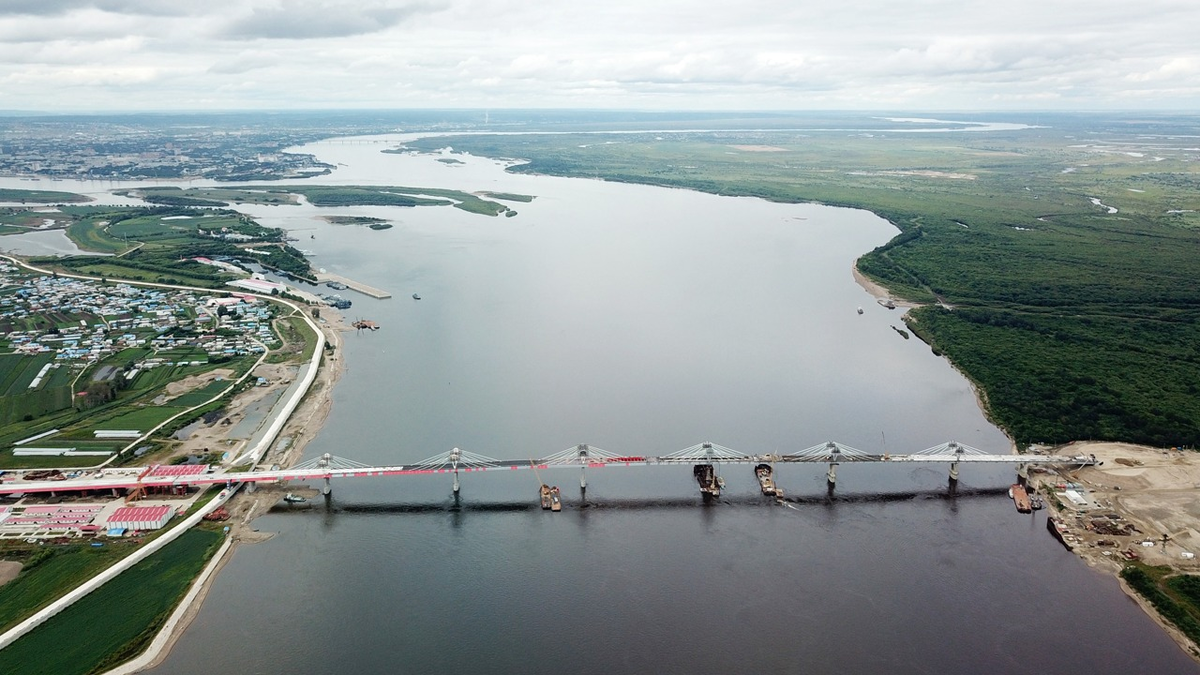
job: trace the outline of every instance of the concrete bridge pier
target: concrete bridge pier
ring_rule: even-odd
[[[1018,465],[1017,470],[1017,483],[1023,487],[1028,487],[1029,465],[1027,464],[1023,463]]]
[[[319,460],[317,464],[319,468],[327,470],[332,460],[332,455],[325,452]],[[324,485],[321,491],[323,495],[327,496],[331,494],[331,479],[329,475],[324,476]]]
[[[959,471],[958,462],[951,462],[949,469],[949,475],[948,482],[950,493],[955,493],[959,480]]]
[[[458,448],[453,448],[450,453],[449,458],[453,472],[453,481],[452,486],[453,494],[457,497],[460,493],[461,486],[460,484],[459,477],[458,462],[461,457],[461,450]]]
[[[586,479],[586,468],[589,461],[589,446],[586,444],[581,444],[577,446],[578,458],[581,464],[580,483],[581,496],[585,496],[587,484]]]
[[[826,477],[827,479],[827,488],[829,493],[832,494],[836,485],[836,466],[839,465],[835,462],[830,462]]]

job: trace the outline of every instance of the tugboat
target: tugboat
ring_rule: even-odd
[[[777,496],[779,492],[773,480],[773,469],[769,464],[761,463],[756,466],[754,470],[755,475],[760,484],[760,488],[764,496]]]
[[[694,476],[699,484],[701,492],[705,502],[708,502],[715,498],[719,498],[721,493],[721,481],[716,475],[715,470],[712,464],[698,464],[693,467]]]
[[[541,484],[539,493],[541,506],[542,510],[550,510],[552,507],[553,501],[551,488],[545,484]]]
[[[553,512],[560,512],[562,507],[561,502],[559,488],[556,486],[550,488],[550,495],[551,503],[550,510]]]

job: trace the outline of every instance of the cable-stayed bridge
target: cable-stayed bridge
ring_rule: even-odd
[[[957,483],[960,465],[974,463],[1011,464],[1017,467],[1018,476],[1023,479],[1031,465],[1087,466],[1096,463],[1095,456],[993,454],[953,441],[908,454],[877,454],[865,452],[837,442],[831,441],[786,454],[747,454],[707,441],[664,455],[620,455],[584,443],[538,459],[496,459],[456,448],[415,463],[389,466],[374,466],[327,454],[292,467],[233,472],[201,466],[184,473],[160,471],[163,467],[118,468],[87,472],[73,478],[11,480],[0,484],[0,494],[85,492],[167,490],[225,484],[270,483],[285,481],[324,481],[323,493],[330,494],[332,479],[450,474],[454,494],[461,490],[460,474],[523,469],[580,469],[580,488],[586,488],[586,470],[636,466],[745,464],[814,463],[827,464],[826,481],[832,491],[837,479],[836,468],[842,464],[865,463],[940,463],[948,465],[948,475],[952,484]]]

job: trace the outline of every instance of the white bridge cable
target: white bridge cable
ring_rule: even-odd
[[[660,457],[660,461],[668,462],[681,461],[698,461],[703,462],[739,460],[744,461],[749,457],[745,454],[717,444],[706,442]]]
[[[954,441],[950,441],[911,454],[915,456],[924,456],[928,455],[939,456],[970,455],[989,455],[985,451],[963,444]]]
[[[412,465],[411,468],[418,470],[468,470],[494,468],[500,466],[501,460],[454,448],[450,451],[426,459]]]
[[[328,454],[326,454],[294,466],[289,469],[291,471],[321,469],[337,469],[342,470],[365,469],[375,468],[370,465],[357,461]]]
[[[830,441],[782,456],[786,462],[790,457],[794,461],[834,462],[851,461],[875,461],[879,459],[879,455],[871,454],[834,441]]]
[[[536,465],[561,466],[580,466],[595,462],[615,461],[623,456],[586,444],[580,444],[575,446],[534,461]]]

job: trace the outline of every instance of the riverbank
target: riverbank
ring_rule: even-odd
[[[879,302],[891,301],[895,308],[913,308],[922,306],[921,303],[900,299],[892,295],[890,291],[885,287],[875,282],[859,271],[856,262],[852,267],[852,272],[855,282]]]
[[[1056,454],[1095,455],[1098,465],[1071,470],[1065,469],[1032,477],[1031,483],[1048,496],[1049,502],[1068,533],[1065,538],[1069,549],[1098,571],[1116,576],[1123,591],[1188,654],[1200,662],[1200,649],[1119,576],[1125,565],[1123,551],[1131,551],[1146,565],[1167,567],[1180,574],[1200,574],[1200,560],[1193,556],[1200,552],[1200,531],[1195,524],[1200,512],[1200,497],[1194,487],[1200,483],[1200,454],[1187,450],[1155,448],[1126,443],[1089,441],[1072,443],[1054,450]],[[1066,482],[1079,486],[1074,490],[1085,501],[1081,504],[1066,498],[1056,486]],[[1107,521],[1118,526],[1128,523],[1133,529],[1127,534],[1115,534],[1093,523]]]
[[[229,542],[217,553],[147,649],[132,661],[108,671],[106,675],[126,675],[154,668],[169,656],[171,650],[200,611],[214,581],[240,545],[259,543],[270,538],[272,534],[259,532],[250,525],[254,518],[265,511],[264,502],[277,500],[278,496],[269,490],[241,491],[227,503],[231,515]],[[350,329],[343,315],[330,308],[322,308],[322,319],[318,324],[332,350],[327,350],[308,393],[293,412],[278,437],[290,439],[288,443],[277,443],[265,453],[260,463],[287,466],[294,463],[302,454],[309,441],[318,434],[328,417],[332,404],[332,393],[345,368],[341,353],[343,342],[342,334]],[[222,440],[217,434],[206,434],[204,440],[214,442]],[[256,400],[263,395],[251,389],[249,395]],[[283,387],[286,383],[274,382],[271,387]]]

